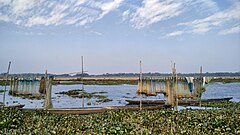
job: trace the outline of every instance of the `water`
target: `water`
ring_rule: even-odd
[[[101,95],[107,95],[109,100],[110,99],[114,101],[103,103],[97,103],[95,98],[88,99],[84,98],[85,107],[91,107],[114,106],[124,106],[128,103],[124,100],[131,99],[140,99],[138,95],[136,94],[137,86],[138,85],[86,85],[84,89],[88,92],[108,92]],[[203,99],[214,98],[233,97],[232,101],[236,102],[240,102],[240,83],[214,83],[207,85],[205,94],[204,92],[202,96]],[[80,98],[73,98],[66,95],[59,94],[55,94],[55,93],[65,91],[76,89],[80,89],[82,85],[57,85],[52,87],[52,99],[53,107],[56,108],[77,108],[82,107],[82,99]],[[9,105],[13,104],[13,101],[17,101],[17,103],[25,104],[25,108],[43,108],[43,104],[44,100],[34,100],[24,99],[20,97],[11,97],[13,96],[7,94],[6,97],[6,101]],[[147,97],[145,96],[142,98],[151,100],[158,99],[164,99],[164,97],[161,93],[157,96]],[[0,93],[0,102],[2,102],[3,98],[3,93]],[[0,90],[4,89],[4,87],[0,85]],[[91,103],[91,105],[87,105],[87,103]],[[9,90],[9,87],[7,87],[7,90]]]
[[[189,109],[187,110],[216,110],[221,108],[208,107],[205,107],[193,106],[178,106],[178,111]]]
[[[207,85],[206,90],[202,95],[202,99],[216,98],[220,98],[233,97],[233,99],[229,101],[240,102],[240,83],[212,83]]]

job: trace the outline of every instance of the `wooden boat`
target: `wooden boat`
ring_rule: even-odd
[[[229,98],[222,98],[206,99],[202,99],[201,102],[202,103],[214,102],[221,101],[228,101],[232,99],[232,97],[227,97]],[[159,104],[165,104],[165,100],[142,100],[142,104],[154,105]],[[197,100],[178,100],[178,104],[181,105],[197,104],[201,101]],[[125,100],[130,104],[128,105],[140,104],[140,100]]]
[[[22,104],[14,104],[16,105],[3,106],[5,108],[22,108],[26,105]]]
[[[130,106],[118,106],[106,107],[88,108],[64,108],[46,109],[25,109],[27,108],[20,109],[24,111],[37,112],[45,112],[55,114],[65,114],[82,115],[87,114],[102,113],[107,111],[120,110],[136,111],[139,110],[139,106],[137,105],[134,105]],[[167,105],[155,105],[153,106],[142,106],[142,109],[145,110],[151,110],[158,109],[171,108],[171,106]]]

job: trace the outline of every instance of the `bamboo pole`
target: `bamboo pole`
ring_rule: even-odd
[[[10,70],[11,62],[10,60],[8,67],[6,75],[6,79],[4,89],[3,102],[3,103],[5,107],[5,103],[6,91],[6,87],[8,79],[9,72]]]
[[[176,81],[175,86],[176,90],[175,91],[175,96],[176,106],[176,110],[178,110],[178,82],[176,70],[176,66],[174,67],[175,69],[175,76],[176,74],[175,78],[176,76],[175,83]],[[175,64],[174,63],[174,65],[175,65]]]
[[[44,89],[43,94],[46,94],[47,84],[48,76],[47,69],[45,72],[45,78],[44,76],[45,80],[44,84],[45,82],[45,86]]]
[[[83,67],[84,69],[83,62],[83,56],[81,56],[82,70],[82,108],[84,108],[84,96],[83,92],[84,88],[84,85],[83,82],[84,84],[83,79],[84,70]]]
[[[13,81],[11,76],[10,83],[10,93],[11,91],[13,96],[14,95],[12,85],[13,85]]]
[[[200,66],[200,83],[201,85],[200,86],[202,86],[202,85],[204,82],[201,81],[203,81],[202,74],[202,66]],[[201,101],[202,91],[202,87],[201,87],[200,87],[200,91],[199,95],[200,93],[199,103],[199,107],[201,107]]]
[[[142,110],[142,64],[140,60],[140,110]]]

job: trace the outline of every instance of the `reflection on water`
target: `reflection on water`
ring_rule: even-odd
[[[86,85],[84,89],[88,92],[108,92],[101,95],[107,95],[109,99],[113,100],[112,102],[102,103],[100,103],[96,102],[97,98],[86,99],[85,97],[84,104],[85,102],[85,107],[89,107],[112,106],[123,106],[127,104],[126,99],[139,99],[138,95],[136,94],[137,86],[138,85]],[[239,102],[240,100],[240,83],[213,83],[208,85],[207,84],[206,91],[202,97],[203,99],[214,98],[233,97],[232,101]],[[56,85],[58,86],[53,86],[52,91],[52,100],[54,108],[78,108],[82,106],[82,99],[80,98],[73,98],[66,95],[56,94],[54,93],[65,91],[76,89],[80,89],[82,85]],[[32,100],[24,99],[20,97],[13,97],[7,94],[6,99],[6,100],[9,104],[13,104],[13,102],[22,103],[20,104],[25,104],[25,108],[42,108],[43,106],[43,100]],[[158,96],[148,97],[142,97],[145,99],[164,99],[164,95],[160,94]],[[0,93],[0,102],[2,102],[3,98],[3,93]],[[0,86],[0,90],[1,90],[5,87]],[[7,90],[9,90],[9,87],[7,87]]]

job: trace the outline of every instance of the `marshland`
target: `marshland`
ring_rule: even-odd
[[[190,135],[219,134],[236,135],[240,134],[240,15],[240,0],[234,0],[89,0],[0,0],[0,134],[47,134],[105,134],[160,134],[173,135],[177,134]]]
[[[199,105],[185,106],[178,106],[178,110],[166,109],[158,109],[150,110],[146,109],[133,111],[124,109],[104,111],[96,114],[81,115],[53,114],[43,110],[45,97],[41,98],[29,98],[23,95],[15,96],[7,93],[6,97],[7,105],[12,105],[18,103],[25,104],[23,110],[7,108],[1,108],[1,118],[2,120],[0,126],[2,134],[8,133],[19,134],[24,133],[47,134],[87,134],[91,133],[112,134],[160,134],[198,134],[221,133],[236,134],[240,133],[239,124],[238,126],[240,115],[239,109],[240,107],[240,83],[234,82],[230,83],[220,82],[212,82],[206,85],[206,90],[202,95],[202,99],[223,98],[233,97],[230,101],[226,101],[203,103],[200,108]],[[71,80],[75,84],[60,84],[56,83],[52,86],[51,97],[53,108],[82,108],[82,102],[85,108],[103,107],[128,106],[128,102],[125,100],[165,100],[165,96],[163,94],[159,94],[156,96],[144,96],[140,97],[137,91],[136,79],[121,79],[135,82],[129,85],[128,81],[125,85],[119,78],[116,84],[112,84],[113,79],[104,79],[105,83],[109,80],[111,84],[85,84],[83,91],[81,82],[75,82],[75,80]],[[31,109],[38,109],[35,111],[24,111],[24,108]],[[0,100],[2,100],[3,92],[0,92]],[[0,86],[0,89],[4,89],[4,86]],[[40,129],[45,126],[44,130]],[[7,86],[8,91],[10,86]],[[61,80],[58,78],[57,82]]]

